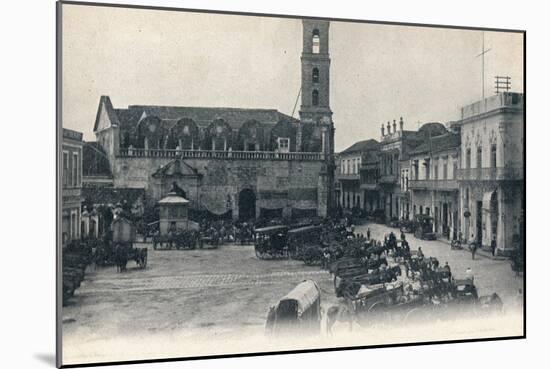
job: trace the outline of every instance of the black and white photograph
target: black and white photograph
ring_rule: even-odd
[[[57,274],[57,365],[86,365],[371,347],[517,338],[525,338],[526,171],[525,166],[525,30],[416,24],[320,17],[305,13],[291,16],[63,2],[57,2]]]

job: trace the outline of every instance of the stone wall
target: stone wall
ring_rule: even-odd
[[[206,208],[210,211],[219,214],[231,209],[234,217],[238,217],[239,205],[239,195],[242,190],[249,189],[253,191],[256,197],[256,216],[260,213],[259,208],[274,209],[283,209],[283,214],[290,214],[291,208],[308,209],[319,208],[319,215],[326,215],[327,199],[327,183],[326,176],[322,175],[324,162],[320,161],[245,160],[227,160],[185,159],[186,163],[197,171],[197,175],[184,175],[164,180],[151,177],[160,167],[169,163],[171,159],[163,158],[146,158],[116,157],[113,164],[114,187],[144,188],[149,205],[153,204],[165,195],[174,181],[184,190],[193,208]]]

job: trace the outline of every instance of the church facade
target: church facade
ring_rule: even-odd
[[[283,217],[326,216],[333,204],[334,160],[334,127],[329,102],[329,21],[303,20],[302,82],[300,115],[297,119],[272,109],[212,108],[200,107],[131,105],[125,108],[115,108],[107,95],[100,98],[94,129],[97,141],[109,160],[114,188],[137,188],[145,190],[146,206],[152,206],[176,184],[190,201],[190,209],[243,220],[261,217]]]

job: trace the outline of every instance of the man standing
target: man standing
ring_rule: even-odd
[[[367,228],[367,239],[370,240],[371,235],[370,228]]]
[[[495,256],[496,246],[496,237],[494,234],[491,241],[491,246],[492,254],[493,258]]]
[[[477,249],[477,240],[475,240],[473,234],[472,237],[472,241],[470,245],[470,249],[472,254],[472,260],[476,259],[475,258],[475,256]]]

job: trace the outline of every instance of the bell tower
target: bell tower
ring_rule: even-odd
[[[300,120],[304,123],[319,123],[330,124],[332,120],[332,113],[329,102],[330,61],[329,54],[329,21],[309,19],[303,19],[303,50],[301,58],[301,93]]]

